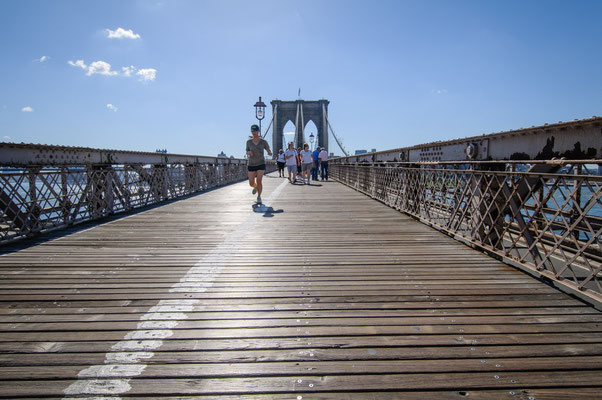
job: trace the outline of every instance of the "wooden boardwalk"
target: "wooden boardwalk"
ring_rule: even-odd
[[[465,246],[337,182],[320,182],[313,186],[293,186],[272,175],[266,178],[265,203],[274,209],[264,213],[252,211],[250,188],[244,182],[138,213],[0,256],[0,397],[117,398],[146,397],[159,398],[264,399],[449,399],[472,398],[501,399],[602,398],[602,313],[514,269]]]

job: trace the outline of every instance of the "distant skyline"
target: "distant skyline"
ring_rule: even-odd
[[[242,158],[250,125],[256,122],[253,105],[260,95],[269,108],[262,127],[267,128],[271,115],[270,100],[294,100],[300,97],[307,100],[329,99],[329,119],[350,154],[361,148],[383,150],[602,115],[602,25],[602,1],[510,1],[489,2],[464,0],[384,1],[363,2],[338,0],[274,1],[178,1],[136,0],[92,2],[84,1],[2,0],[0,4],[0,140],[5,141],[143,151],[166,149],[171,153],[215,156],[220,152]],[[331,136],[329,152],[342,154]],[[317,131],[310,125],[305,134]]]

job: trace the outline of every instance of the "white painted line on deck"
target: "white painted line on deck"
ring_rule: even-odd
[[[147,367],[145,361],[153,357],[153,352],[163,344],[163,340],[173,335],[173,329],[183,320],[188,318],[187,312],[192,312],[199,301],[190,299],[162,300],[141,317],[136,329],[125,334],[123,339],[111,347],[112,352],[106,353],[104,364],[91,366],[78,373],[78,380],[64,390],[64,395],[78,397],[64,397],[64,400],[86,399],[111,400],[120,400],[119,396],[131,390],[130,379],[141,374]],[[193,293],[204,292],[213,285],[215,279],[221,272],[228,257],[236,253],[248,231],[258,222],[262,215],[254,212],[245,220],[217,246],[190,268],[184,277],[168,290],[172,293]],[[268,202],[275,201],[289,181],[285,180],[275,189],[267,199]],[[88,394],[94,397],[80,397]]]

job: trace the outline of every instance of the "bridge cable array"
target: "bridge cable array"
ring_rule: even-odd
[[[326,120],[327,125],[331,132],[332,132],[333,136],[339,147],[344,154],[345,156],[349,156],[349,154],[343,146],[342,141],[338,138],[333,129],[330,123],[327,115],[325,110],[325,106],[323,104],[322,106],[323,110],[323,114]]]

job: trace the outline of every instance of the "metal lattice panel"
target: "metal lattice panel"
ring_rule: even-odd
[[[202,163],[193,165],[175,164],[147,165],[94,165],[51,167],[3,168],[0,172],[0,244],[14,239],[49,230],[65,227],[76,223],[99,218],[166,200],[179,197],[246,179],[247,169],[244,163],[221,164],[213,163]],[[267,163],[268,172],[275,169],[275,164]]]
[[[553,280],[558,284],[598,302],[602,299],[602,177],[583,173],[583,163],[560,164],[555,162],[528,165],[516,163],[412,164],[349,164],[333,163],[330,167],[334,178],[394,208],[411,215],[436,228],[497,255],[508,262]]]

